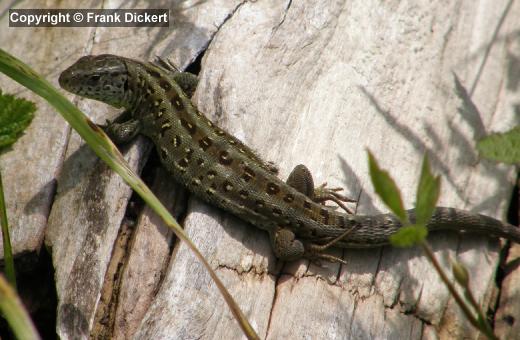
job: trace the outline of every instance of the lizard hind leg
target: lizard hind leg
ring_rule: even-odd
[[[327,201],[332,201],[334,202],[349,214],[354,213],[342,202],[356,202],[356,200],[349,198],[338,193],[343,188],[327,188],[325,183],[315,189],[312,175],[305,165],[300,164],[296,166],[290,174],[286,182],[290,186],[309,197],[315,202],[324,204]]]
[[[273,250],[277,258],[283,261],[291,261],[299,259],[303,257],[305,252],[305,248],[302,242],[296,238],[295,234],[290,230],[286,228],[277,228],[270,232],[270,237]]]

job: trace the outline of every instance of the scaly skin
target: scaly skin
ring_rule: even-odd
[[[304,257],[315,259],[341,260],[322,253],[329,246],[352,248],[376,247],[388,244],[388,238],[402,226],[392,214],[369,216],[346,214],[329,208],[322,203],[330,199],[338,203],[344,199],[332,189],[321,188],[315,191],[311,175],[304,166],[297,166],[286,183],[279,179],[273,166],[263,161],[250,149],[234,137],[216,126],[196,109],[189,98],[196,85],[196,79],[193,75],[164,69],[155,65],[112,55],[84,56],[60,75],[59,82],[64,89],[82,96],[102,101],[117,107],[123,107],[127,110],[114,122],[104,128],[116,143],[127,142],[140,133],[151,139],[156,147],[162,163],[173,175],[176,180],[197,196],[268,232],[275,255],[282,260],[292,260]],[[427,227],[430,231],[441,230],[452,230],[462,232],[471,232],[504,237],[520,243],[520,232],[518,228],[489,217],[451,208],[438,207]],[[413,210],[409,210],[410,220],[414,219]]]

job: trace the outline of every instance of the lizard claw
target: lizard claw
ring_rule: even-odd
[[[356,200],[350,198],[337,193],[344,189],[339,187],[333,188],[327,188],[327,184],[326,182],[315,188],[314,195],[314,201],[321,203],[328,201],[332,201],[339,206],[349,214],[353,214],[353,211],[347,207],[343,202],[356,202]]]
[[[314,264],[320,267],[323,267],[321,261],[319,260],[324,260],[328,262],[333,262],[340,263],[345,265],[349,264],[346,261],[340,258],[333,255],[328,254],[316,253],[312,253],[314,254],[309,254],[305,256]]]

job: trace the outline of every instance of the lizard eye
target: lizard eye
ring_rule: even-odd
[[[92,83],[97,82],[99,81],[100,77],[100,75],[92,75],[90,78],[90,80]]]

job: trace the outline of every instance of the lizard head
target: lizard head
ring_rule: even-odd
[[[62,72],[59,78],[59,83],[62,88],[68,91],[81,96],[101,101],[117,107],[127,107],[129,93],[128,88],[128,71],[123,58],[107,54],[95,56],[85,56],[81,58],[68,68]]]

